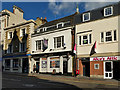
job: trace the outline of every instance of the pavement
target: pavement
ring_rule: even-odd
[[[30,74],[29,75],[29,76],[33,76],[39,78],[39,79],[50,80],[55,81],[62,82],[66,83],[71,84],[71,80],[72,81],[72,85],[76,85],[74,83],[90,84],[102,85],[106,86],[105,85],[107,86],[120,87],[120,81],[113,79],[100,79],[96,78],[82,77],[74,77],[70,76],[58,75],[45,74],[41,74],[34,73]],[[83,87],[81,88],[87,88],[85,87],[87,86]],[[79,85],[78,86],[79,88]]]

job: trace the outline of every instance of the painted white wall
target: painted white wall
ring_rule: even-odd
[[[97,53],[105,53],[118,52],[118,34],[120,34],[120,32],[118,26],[119,25],[118,20],[118,16],[116,16],[114,17],[104,18],[104,19],[93,21],[86,23],[84,23],[76,25],[76,33],[80,32],[89,31],[87,30],[92,30],[92,44],[90,45],[81,45],[83,46],[78,45],[79,35],[80,35],[82,34],[77,34],[77,54],[80,55],[90,54],[90,51],[95,41],[97,41]],[[103,32],[109,31],[112,30],[117,30],[117,41],[115,42],[108,42],[100,43],[100,33]],[[89,33],[84,33],[87,34]],[[119,38],[120,40],[120,37]]]
[[[32,42],[31,40],[32,44],[32,51],[36,51],[36,41],[38,40],[42,40],[45,39],[43,38],[48,39],[48,49],[47,49],[43,52],[36,52],[31,54],[36,54],[49,53],[58,52],[71,51],[72,50],[71,47],[72,40],[71,39],[71,29],[69,29],[67,30],[61,31],[48,34],[36,36],[37,37],[32,37]],[[54,37],[59,37],[60,36],[64,36],[64,41],[66,49],[62,50],[62,49],[57,50],[59,49],[57,49],[53,51],[50,51],[50,49],[54,49]]]

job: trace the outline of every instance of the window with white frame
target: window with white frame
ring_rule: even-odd
[[[94,69],[99,69],[99,64],[94,64]]]
[[[50,68],[59,68],[60,66],[60,60],[51,60],[50,63]]]
[[[13,36],[13,32],[8,32],[8,39],[11,39]]]
[[[20,52],[25,52],[26,50],[26,43],[24,42],[22,43],[20,43],[20,50],[19,48]]]
[[[114,41],[118,40],[117,39],[117,32],[118,31],[114,30]]]
[[[113,14],[113,7],[112,6],[110,7],[104,8],[104,16],[109,16]]]
[[[12,53],[13,52],[13,48],[12,45],[9,45],[8,48],[7,53]]]
[[[19,63],[18,59],[13,59],[13,68],[18,68],[19,67]]]
[[[24,36],[26,33],[26,29],[24,28],[20,30],[20,37]]]
[[[105,38],[106,42],[112,41],[112,31],[108,31],[107,33],[106,31],[106,37]]]
[[[89,21],[90,19],[90,13],[84,13],[83,16],[83,23],[85,21]]]
[[[43,44],[43,40],[37,40],[36,43],[36,50],[42,50],[43,48],[42,49]]]
[[[59,36],[61,37],[55,37],[54,40],[54,48],[60,48],[64,47],[64,36]]]
[[[79,36],[79,45],[85,45],[93,43],[92,42],[92,35],[90,34],[85,34],[87,35],[83,35]]]
[[[64,25],[64,23],[58,23],[57,26],[57,28],[62,28]]]
[[[104,32],[101,32],[101,36],[100,34],[101,38],[101,42],[104,42]]]

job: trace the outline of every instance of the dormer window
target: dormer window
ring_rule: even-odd
[[[91,20],[90,19],[90,13],[84,13],[83,16],[83,22]]]
[[[20,37],[24,36],[26,33],[26,29],[24,28],[20,30]]]
[[[113,15],[113,7],[112,6],[110,7],[104,8],[104,16],[108,16]]]
[[[45,26],[43,29],[43,32],[48,30],[47,29]]]
[[[58,23],[57,26],[57,28],[61,28],[64,27],[64,23]]]

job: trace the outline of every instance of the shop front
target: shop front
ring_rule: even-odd
[[[93,77],[98,77],[106,79],[120,79],[120,56],[108,56],[106,57],[91,57],[90,60],[90,76]]]

